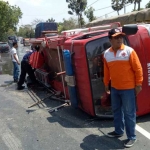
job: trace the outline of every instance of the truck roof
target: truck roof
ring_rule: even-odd
[[[138,26],[142,26],[146,28],[150,36],[150,24],[138,24]]]

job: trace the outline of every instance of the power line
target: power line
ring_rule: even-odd
[[[116,11],[113,11],[99,17],[98,18],[100,18],[108,14],[110,14],[116,12]],[[125,7],[132,5],[132,4],[125,5]],[[105,8],[102,8],[97,10],[100,10]],[[111,7],[110,5],[109,7]],[[106,8],[106,7],[105,7]]]
[[[88,6],[87,5],[87,9],[89,7],[98,1],[100,0],[97,0]]]
[[[96,11],[104,9],[111,7],[113,6],[107,6],[109,7],[105,7],[100,9],[94,10]]]
[[[112,5],[107,7],[106,7],[95,10],[96,11],[108,8],[114,6]],[[133,4],[127,4],[129,5],[125,5],[126,8],[128,6],[131,5]]]
[[[114,12],[115,12],[117,11],[113,11],[111,12],[110,12],[106,14],[99,17],[97,18],[100,18],[108,14],[110,14]]]

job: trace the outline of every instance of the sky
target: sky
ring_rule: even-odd
[[[68,14],[68,3],[66,3],[66,0],[5,0],[3,1],[8,1],[10,5],[14,5],[19,6],[23,14],[22,19],[20,19],[19,24],[18,26],[30,24],[36,19],[44,20],[45,21],[49,18],[54,18],[56,22],[60,22],[64,19],[62,18],[68,19],[71,17],[77,18],[76,17],[74,14],[73,16]],[[95,16],[100,18],[111,17],[117,16],[117,12],[112,9],[111,6],[111,0],[87,0],[87,6],[91,6],[95,9],[94,14]],[[134,6],[133,4],[128,5],[130,6],[126,6],[126,13],[130,12],[133,10]],[[148,0],[142,0],[141,4],[141,8],[145,8],[145,5],[150,1]],[[123,14],[124,14],[124,9],[123,9],[120,11],[120,15]],[[88,21],[86,18],[84,19],[87,21]]]

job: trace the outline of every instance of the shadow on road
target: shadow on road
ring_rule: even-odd
[[[80,147],[84,150],[119,150],[124,149],[124,140],[122,141],[119,139],[115,138],[111,138],[111,139],[105,136],[100,136],[92,134],[91,134],[87,136],[83,139],[83,141],[80,145]]]

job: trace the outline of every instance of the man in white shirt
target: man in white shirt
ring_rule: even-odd
[[[14,68],[13,69],[13,74],[14,82],[18,82],[19,72],[19,66],[20,64],[16,50],[18,46],[17,42],[13,42],[13,46],[11,50],[11,56]]]

